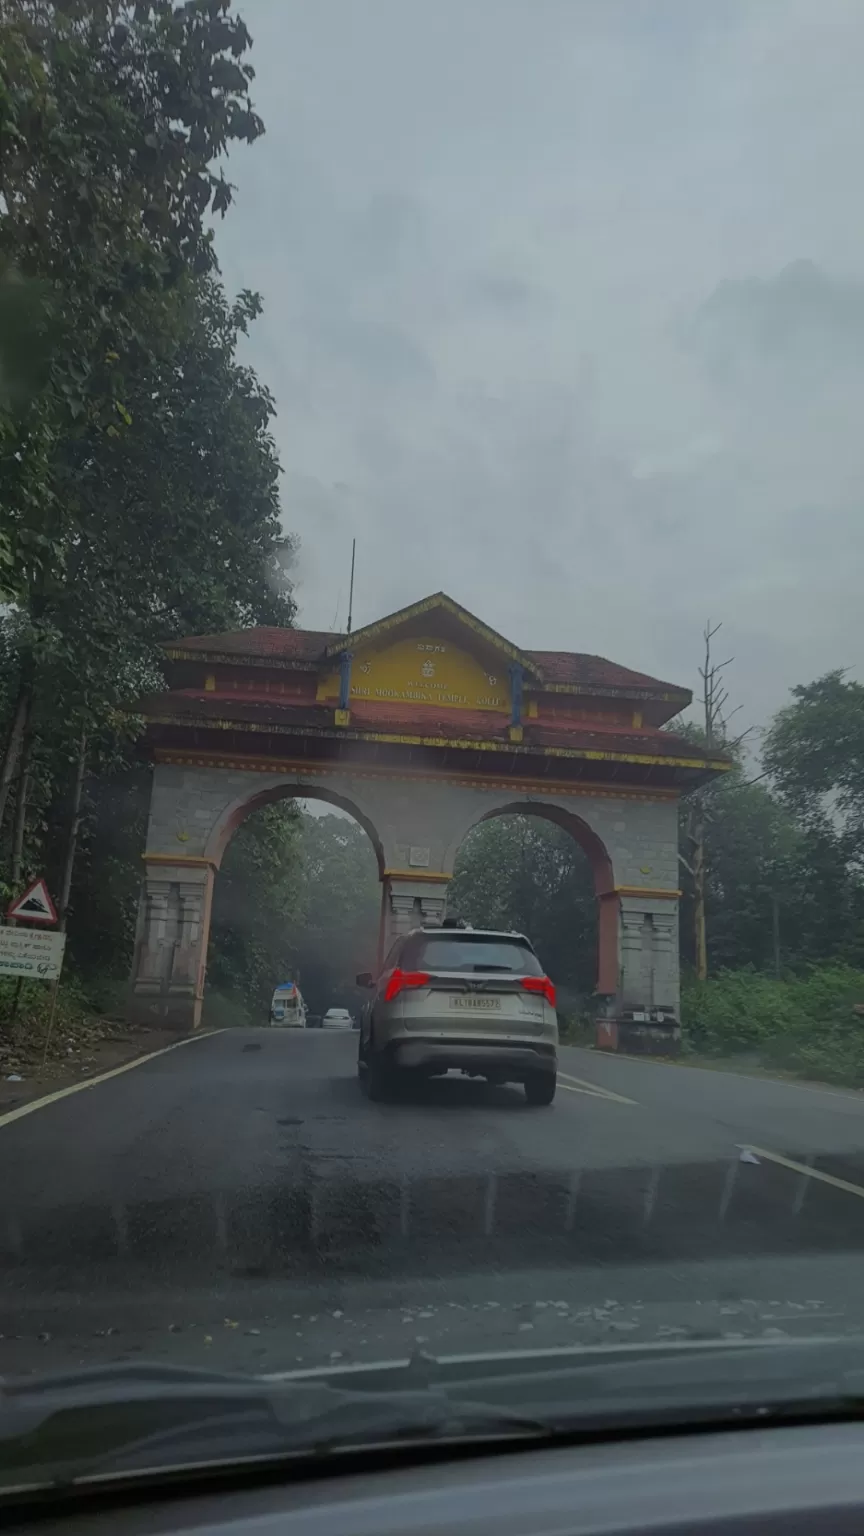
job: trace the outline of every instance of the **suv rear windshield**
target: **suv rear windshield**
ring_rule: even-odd
[[[406,944],[399,962],[404,969],[454,972],[495,971],[541,977],[543,970],[533,950],[524,942],[504,936],[454,932],[414,935]]]

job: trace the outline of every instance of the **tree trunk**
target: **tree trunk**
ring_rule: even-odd
[[[24,662],[14,712],[0,767],[0,826],[3,820],[11,786],[19,767],[29,721],[33,694],[32,665]]]
[[[693,844],[693,854],[692,863],[694,887],[694,916],[696,976],[699,981],[706,981],[708,972],[705,909],[705,866],[703,821],[698,813],[694,817],[692,838]]]
[[[66,927],[67,911],[71,889],[78,836],[81,820],[81,809],[87,757],[87,741],[86,734],[82,733],[80,741],[73,792],[65,861],[58,908],[58,927],[62,932]]]
[[[17,894],[22,881],[23,871],[23,857],[27,808],[30,780],[30,763],[32,751],[32,737],[27,729],[21,750],[19,778],[16,795],[12,845],[11,869],[10,876],[13,893]]]

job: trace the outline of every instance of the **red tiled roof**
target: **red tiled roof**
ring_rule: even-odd
[[[327,647],[348,637],[332,632],[260,626],[233,632],[188,637],[171,643],[167,649],[188,652],[212,652],[238,656],[305,661],[322,660]],[[525,651],[525,656],[539,667],[545,681],[577,687],[651,690],[685,695],[687,690],[590,654],[558,651]]]
[[[152,717],[194,721],[222,720],[305,729],[333,729],[333,704],[301,705],[268,697],[259,700],[236,694],[193,693],[187,690],[180,692],[151,695],[141,703],[142,712]],[[499,741],[504,748],[510,745],[508,717],[487,711],[440,711],[436,707],[352,701],[350,730],[356,730],[457,740]],[[667,732],[649,728],[593,727],[582,724],[573,729],[527,721],[524,725],[524,746],[533,746],[669,757],[701,757],[701,753],[690,743]]]
[[[528,651],[527,655],[538,664],[545,680],[549,682],[601,688],[605,687],[650,689],[683,693],[687,691],[679,686],[661,681],[651,676],[637,672],[595,655],[557,651]]]
[[[243,656],[270,657],[276,659],[295,659],[312,660],[322,657],[326,646],[341,638],[338,633],[267,626],[257,626],[248,629],[211,635],[190,636],[170,643],[165,648],[171,650],[213,652]]]

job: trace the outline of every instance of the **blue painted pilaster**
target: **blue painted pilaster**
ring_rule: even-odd
[[[340,654],[340,681],[339,708],[346,711],[350,706],[351,670],[353,657],[351,652],[346,650]]]
[[[522,726],[523,681],[523,669],[520,663],[512,663],[509,667],[511,686],[511,726]]]

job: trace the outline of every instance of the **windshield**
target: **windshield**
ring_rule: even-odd
[[[419,935],[407,943],[401,956],[401,964],[409,969],[452,972],[494,971],[533,976],[542,976],[543,972],[535,954],[525,942],[501,936],[479,934],[457,935],[443,933]]]
[[[864,5],[832,0],[4,0],[0,8],[0,1225],[0,1375],[94,1411],[77,1448],[179,1424],[168,1402],[184,1370],[250,1377],[247,1449],[296,1431],[308,1456],[355,1433],[406,1448],[412,1435],[498,1433],[479,1373],[464,1420],[429,1402],[432,1357],[450,1377],[475,1355],[530,1376],[533,1358],[583,1350],[632,1360],[643,1406],[667,1393],[660,1358],[679,1351],[681,1422],[707,1406],[711,1381],[745,1382],[745,1349],[864,1342],[864,625],[864,215],[861,211]],[[414,1363],[374,1425],[337,1393],[266,1399],[273,1379],[331,1381]],[[507,1433],[547,1433],[540,1365],[530,1400],[509,1387]],[[188,1431],[189,1459],[235,1455],[229,1409],[212,1444]],[[586,1407],[601,1378],[568,1375],[556,1401]],[[807,1379],[821,1404],[835,1368]]]

